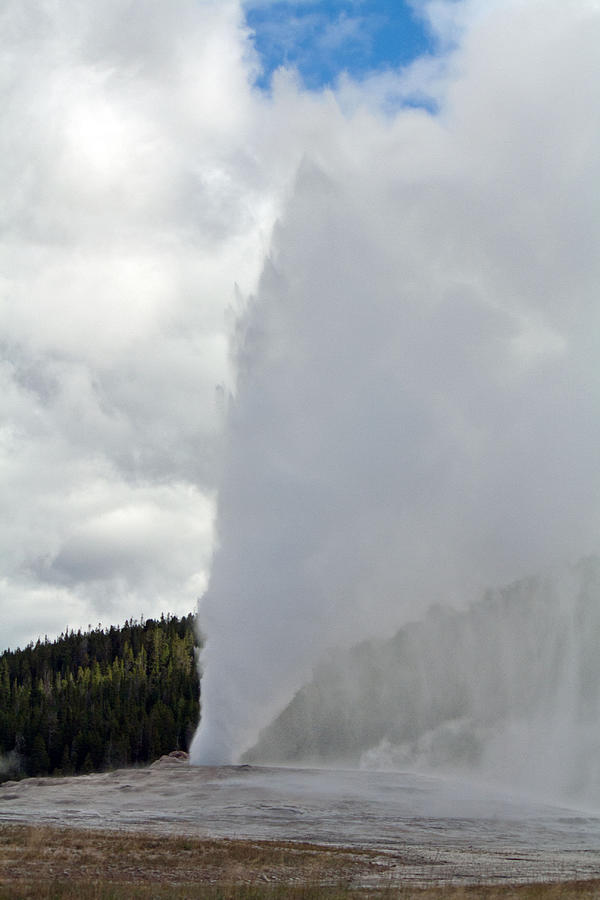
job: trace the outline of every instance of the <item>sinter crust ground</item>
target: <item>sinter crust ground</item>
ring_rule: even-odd
[[[165,758],[152,767],[70,778],[38,778],[0,784],[0,823],[143,832],[155,835],[190,835],[201,838],[230,838],[254,841],[302,842],[356,850],[356,875],[364,883],[376,883],[379,877],[417,884],[454,884],[572,880],[598,877],[600,870],[600,816],[515,798],[481,786],[406,773],[248,767],[191,767],[183,760]]]

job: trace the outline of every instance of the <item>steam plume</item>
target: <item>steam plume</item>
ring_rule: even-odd
[[[223,762],[238,758],[308,676],[313,665],[330,647],[393,630],[434,603],[462,604],[473,600],[486,585],[496,585],[594,551],[600,544],[597,448],[600,444],[597,360],[600,213],[592,187],[599,184],[600,140],[593,112],[598,106],[597,48],[600,37],[600,11],[591,3],[532,2],[511,3],[468,20],[461,45],[452,58],[442,111],[437,115],[406,109],[389,120],[363,110],[323,125],[320,139],[299,170],[293,194],[276,232],[260,284],[238,326],[236,354],[239,386],[230,408],[217,522],[218,546],[200,616],[208,639],[203,661],[203,724],[191,751],[195,762]]]

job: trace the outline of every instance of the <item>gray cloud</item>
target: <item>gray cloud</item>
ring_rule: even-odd
[[[236,280],[247,291],[255,284],[264,238],[271,226],[280,177],[264,170],[261,155],[261,100],[248,88],[254,61],[237,2],[62,3],[51,8],[26,0],[4,5],[0,18],[4,40],[0,55],[3,124],[1,136],[0,289],[0,452],[4,523],[0,534],[2,643],[14,645],[66,627],[164,611],[187,612],[202,592],[211,551],[214,483],[219,457],[220,416],[215,399],[216,386],[229,380],[225,312],[233,300]]]

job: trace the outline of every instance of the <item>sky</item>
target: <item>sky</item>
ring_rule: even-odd
[[[309,0],[302,2],[264,2],[248,0],[245,6],[246,20],[253,33],[253,43],[260,57],[261,70],[254,82],[267,91],[274,71],[281,67],[297,69],[306,88],[315,90],[335,85],[343,71],[357,79],[378,70],[395,69],[426,53],[434,51],[433,35],[424,19],[404,0],[377,0],[368,3],[363,0],[338,0],[334,2],[316,2]]]
[[[453,599],[536,568],[559,556],[574,558],[599,547],[597,304],[599,218],[594,189],[598,180],[599,6],[592,0],[414,0],[410,3],[245,3],[234,0],[64,0],[59,4],[9,0],[1,9],[0,88],[2,93],[0,251],[0,479],[4,514],[0,538],[0,645],[13,647],[69,629],[192,610],[208,588],[203,622],[212,634],[213,676],[236,664],[222,650],[251,622],[273,621],[267,648],[256,641],[256,660],[278,642],[287,662],[279,694],[255,698],[273,710],[298,683],[312,660],[288,648],[283,636],[295,627],[316,652],[333,640],[334,621],[347,642],[371,620],[398,623],[445,590]],[[253,670],[257,685],[272,682],[275,669]],[[241,720],[232,742],[240,748],[249,737]]]

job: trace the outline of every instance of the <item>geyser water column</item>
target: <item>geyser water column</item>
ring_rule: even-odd
[[[217,543],[208,590],[200,606],[200,625],[207,642],[202,657],[202,724],[191,749],[194,763],[235,761],[303,683],[326,650],[374,634],[385,635],[432,604],[472,601],[485,586],[506,583],[565,559],[575,560],[600,546],[598,320],[600,213],[590,186],[600,183],[600,139],[589,112],[598,107],[597,47],[600,36],[600,9],[588,2],[549,3],[511,3],[478,16],[464,32],[440,116],[408,108],[389,118],[363,110],[353,115],[321,117],[316,148],[300,169],[292,196],[277,229],[256,296],[250,300],[236,332],[237,391],[229,409],[217,519]]]
[[[489,593],[467,610],[457,612],[438,607],[386,639],[364,641],[346,651],[332,654],[317,669],[313,680],[296,693],[289,705],[262,733],[256,746],[243,756],[244,762],[327,765],[343,760],[346,766],[466,774],[526,791],[597,807],[600,800],[600,762],[597,755],[600,739],[600,558],[588,558],[569,568],[526,579]]]

